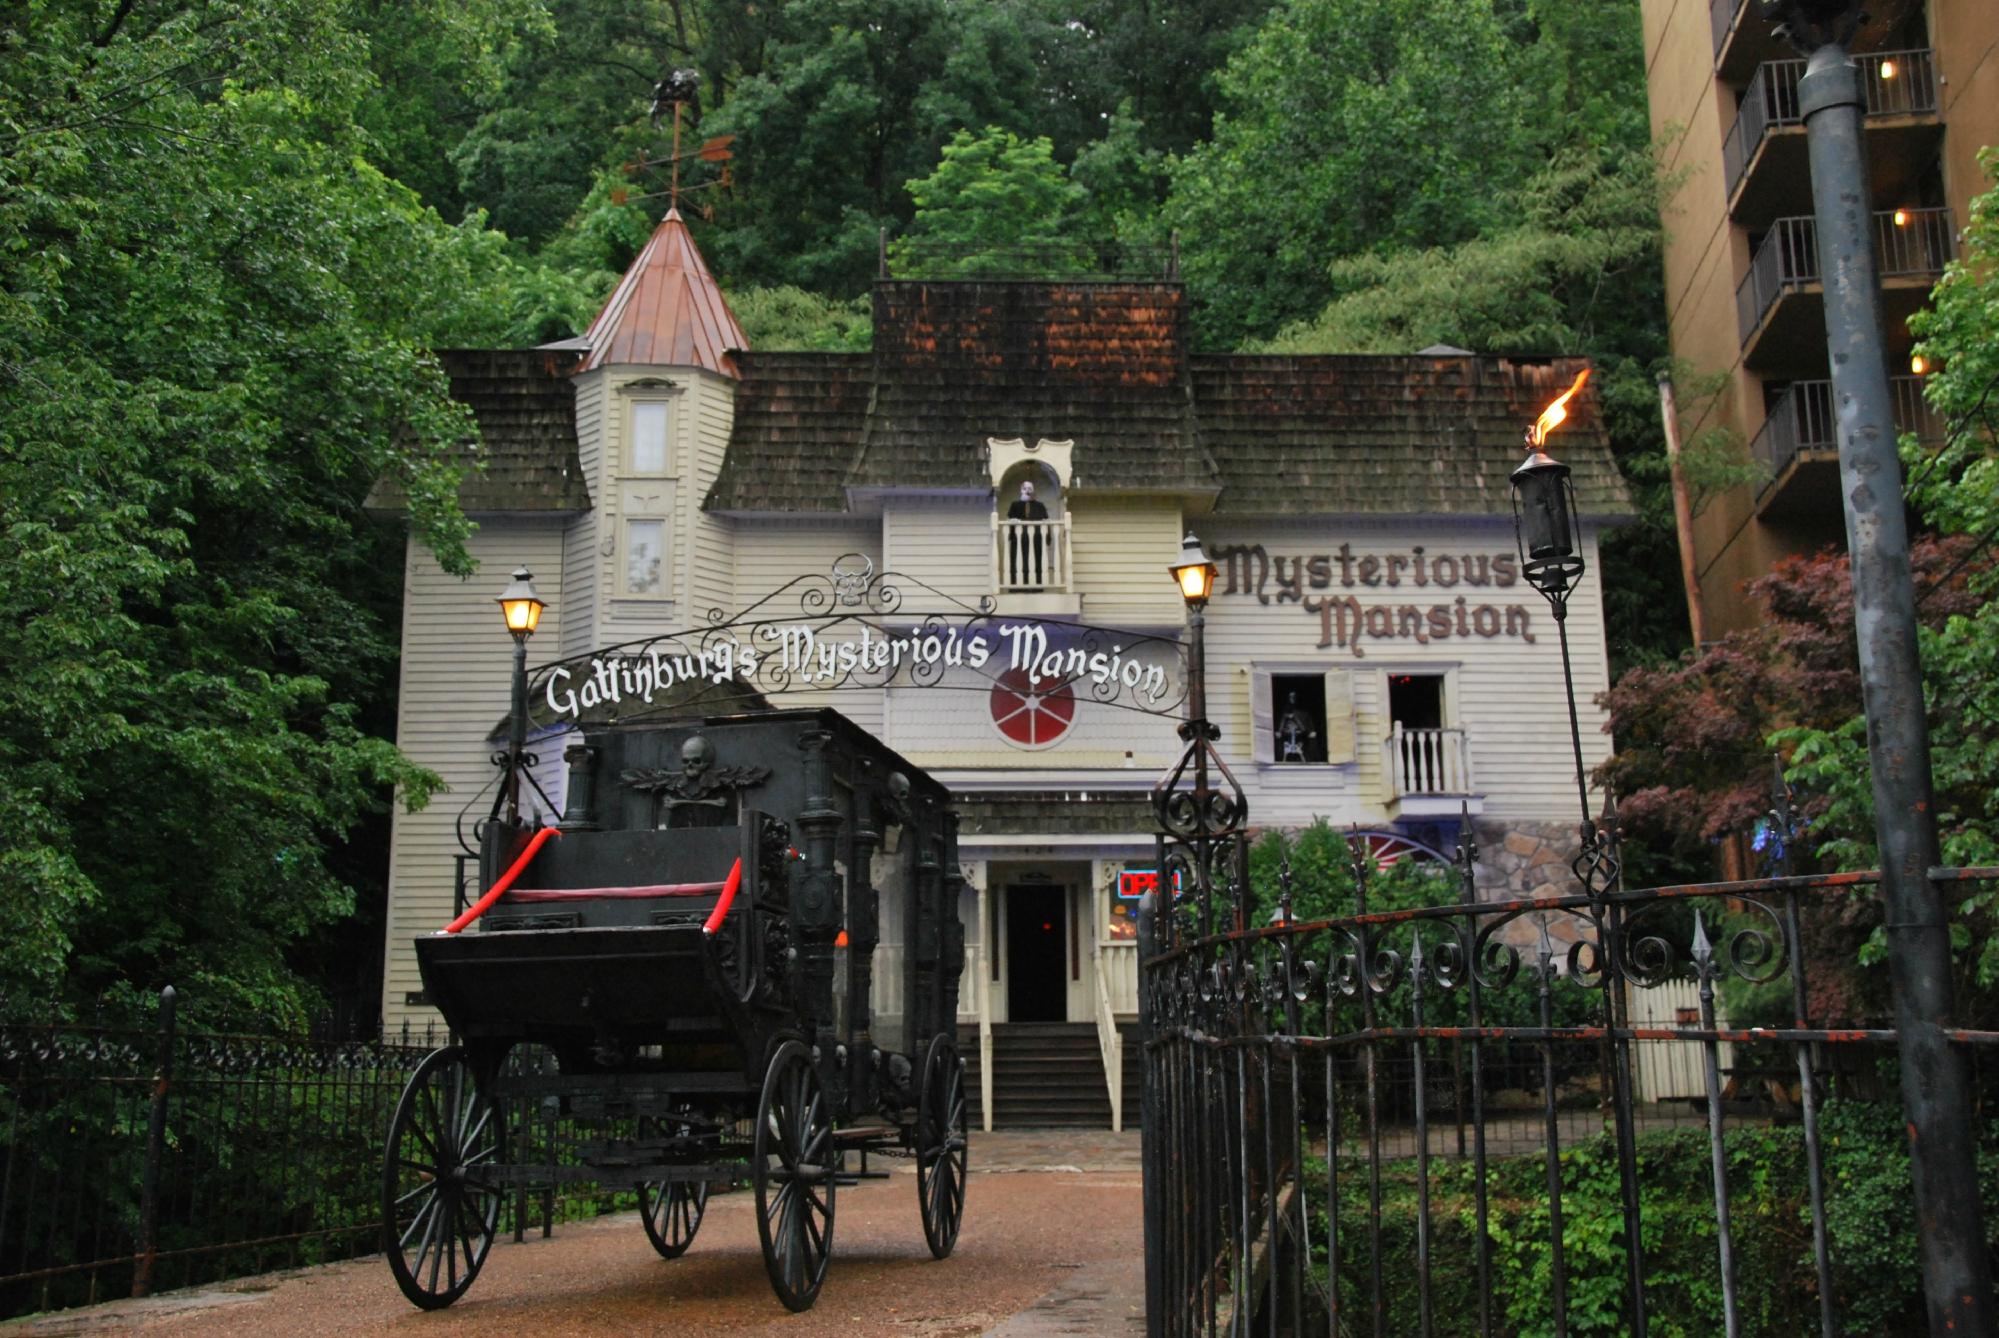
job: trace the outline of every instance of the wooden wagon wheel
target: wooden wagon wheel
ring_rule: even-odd
[[[794,1313],[809,1309],[817,1298],[831,1254],[838,1155],[833,1145],[831,1108],[807,1048],[795,1039],[781,1045],[771,1060],[762,1090],[753,1145],[752,1170],[758,1217],[758,1231],[768,1276],[779,1299]]]
[[[489,1172],[504,1161],[503,1117],[497,1101],[480,1090],[464,1050],[455,1046],[436,1050],[424,1059],[405,1087],[390,1125],[383,1175],[384,1246],[398,1287],[413,1304],[427,1311],[448,1306],[465,1293],[483,1265],[493,1241],[504,1194]]]
[[[968,1147],[964,1082],[965,1064],[950,1039],[941,1035],[932,1039],[924,1064],[915,1134],[919,1204],[925,1237],[934,1258],[943,1259],[953,1251],[963,1215]]]
[[[647,1236],[658,1254],[665,1259],[679,1258],[689,1248],[702,1223],[709,1194],[708,1182],[655,1181],[640,1184],[639,1194],[642,1222]],[[686,1126],[678,1126],[678,1133],[686,1135]]]

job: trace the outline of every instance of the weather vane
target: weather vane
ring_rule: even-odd
[[[638,196],[641,200],[667,195],[670,209],[678,209],[683,194],[732,185],[733,134],[712,137],[691,150],[682,150],[683,128],[698,123],[701,114],[698,93],[699,73],[691,69],[675,69],[654,86],[650,110],[650,124],[656,129],[670,113],[672,120],[672,140],[669,155],[655,159],[643,150],[637,159],[625,167],[628,175],[666,166],[670,172],[668,189]],[[682,186],[681,165],[690,159],[723,165],[716,179],[695,185]],[[712,206],[702,206],[703,219],[712,218]],[[614,196],[615,203],[623,203],[626,197]]]

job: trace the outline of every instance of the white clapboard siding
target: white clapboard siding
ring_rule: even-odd
[[[1321,646],[1322,620],[1301,601],[1281,601],[1275,576],[1264,588],[1267,604],[1250,592],[1226,593],[1226,574],[1207,610],[1210,709],[1223,733],[1220,748],[1244,785],[1260,821],[1288,824],[1322,814],[1336,822],[1383,822],[1388,793],[1382,742],[1389,730],[1388,675],[1394,672],[1442,673],[1447,676],[1446,726],[1463,728],[1486,819],[1546,821],[1552,813],[1567,814],[1562,796],[1573,791],[1573,766],[1559,645],[1549,606],[1523,579],[1509,586],[1416,586],[1406,569],[1396,587],[1343,586],[1335,563],[1329,589],[1304,589],[1305,597],[1354,595],[1364,607],[1451,608],[1452,635],[1429,640],[1362,638],[1358,657],[1350,646]],[[1427,557],[1513,555],[1512,527],[1501,520],[1469,520],[1396,523],[1208,522],[1201,536],[1211,553],[1234,544],[1261,543],[1273,559],[1332,554],[1348,543],[1353,560],[1407,555],[1419,544]],[[1317,671],[1348,676],[1353,714],[1353,763],[1335,767],[1284,767],[1257,763],[1251,672],[1273,663],[1286,673]],[[1569,629],[1585,765],[1593,767],[1609,753],[1604,712],[1593,703],[1608,681],[1597,552],[1593,534],[1585,545],[1588,574],[1570,600]],[[1500,636],[1456,636],[1454,600],[1499,608]],[[1505,632],[1507,608],[1520,609],[1532,640]]]
[[[720,472],[733,420],[735,381],[703,373],[699,377],[699,399],[689,416],[693,434],[693,465],[684,502],[692,565],[687,578],[689,613],[697,621],[711,609],[732,610],[735,601],[732,522],[703,511],[700,507]]]
[[[602,372],[575,378],[577,443],[580,468],[592,502],[592,509],[568,523],[563,546],[563,570],[566,577],[559,591],[563,613],[561,638],[556,653],[563,658],[582,656],[597,645],[602,594],[596,575],[596,552],[603,535],[603,504],[607,487],[603,465],[603,423],[605,392]],[[556,594],[556,587],[541,587]]]
[[[729,612],[747,609],[803,576],[821,584],[841,558],[854,553],[882,570],[879,528],[873,520],[812,521],[761,518],[738,523],[734,556],[734,596]],[[772,705],[782,708],[835,707],[864,730],[875,732],[881,729],[882,703],[879,691],[823,693],[797,689],[772,698]],[[777,595],[755,611],[754,617],[781,621],[800,615],[800,586]]]
[[[492,730],[506,717],[511,705],[512,649],[494,599],[512,567],[525,563],[535,571],[538,588],[562,588],[562,529],[557,523],[488,517],[469,542],[481,569],[467,581],[443,572],[429,551],[413,540],[407,545],[397,742],[412,761],[440,775],[447,786],[421,812],[395,814],[392,828],[385,957],[385,1017],[392,1029],[408,1019],[419,1028],[436,1014],[404,1004],[405,995],[421,988],[411,941],[415,936],[437,930],[452,917],[456,819],[471,798],[494,779]],[[558,646],[562,639],[562,606],[551,600],[529,652],[533,661],[537,645]],[[557,803],[560,744],[540,746],[542,782]],[[467,821],[484,815],[490,803],[490,790]]]
[[[1074,576],[1073,589],[1081,593],[1083,620],[1094,624],[1148,629],[1179,626],[1184,617],[1183,605],[1167,569],[1180,553],[1182,519],[1177,500],[1097,498],[1072,493],[1068,499]]]
[[[970,606],[994,593],[992,554],[992,502],[986,499],[923,497],[885,501],[881,521],[881,548],[886,569],[917,579],[951,599]],[[952,607],[920,589],[906,590],[907,604],[929,611]]]

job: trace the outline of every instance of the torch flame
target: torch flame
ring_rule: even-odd
[[[1544,444],[1547,436],[1568,418],[1567,402],[1585,385],[1591,370],[1585,367],[1578,375],[1569,389],[1545,408],[1527,434],[1527,442],[1530,449],[1538,449]]]

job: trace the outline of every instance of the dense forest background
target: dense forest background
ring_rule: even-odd
[[[1177,243],[1200,342],[1213,349],[1410,352],[1440,340],[1485,352],[1588,354],[1641,516],[1609,539],[1603,568],[1618,666],[1669,661],[1685,644],[1653,379],[1665,357],[1657,242],[1664,203],[1645,107],[1637,0],[221,0],[22,0],[0,16],[0,603],[15,634],[0,642],[0,908],[11,933],[0,976],[6,1005],[140,996],[171,979],[197,1004],[295,1021],[330,999],[373,1010],[389,795],[422,802],[432,782],[391,747],[403,530],[365,518],[359,502],[384,472],[404,481],[417,531],[455,571],[468,567],[454,492],[469,426],[425,352],[440,346],[538,343],[582,328],[663,212],[663,175],[627,166],[667,146],[649,110],[654,84],[677,67],[700,73],[697,139],[735,135],[728,183],[688,197],[697,237],[757,347],[864,348],[880,245],[911,273],[1039,246],[1053,269]]]

